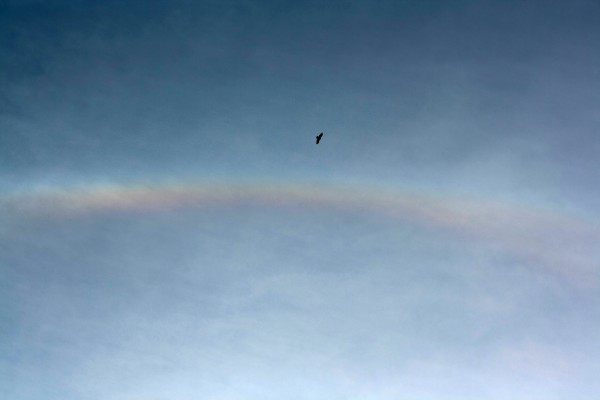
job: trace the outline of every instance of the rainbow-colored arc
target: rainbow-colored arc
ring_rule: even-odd
[[[164,183],[120,186],[110,185],[81,188],[44,190],[0,198],[0,210],[10,211],[21,215],[41,214],[55,216],[69,214],[74,215],[104,211],[128,211],[162,209],[168,207],[194,207],[250,204],[287,207],[323,207],[353,211],[377,213],[391,218],[443,228],[466,239],[483,239],[522,256],[528,261],[576,276],[586,282],[597,280],[600,269],[599,259],[600,227],[566,215],[522,208],[499,203],[445,198],[415,193],[386,191],[379,189],[361,187],[299,184],[283,184],[231,183],[227,184],[185,183]]]

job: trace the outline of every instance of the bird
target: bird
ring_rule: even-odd
[[[322,132],[317,136],[316,137],[316,144],[320,144],[319,143],[323,136],[323,132]]]

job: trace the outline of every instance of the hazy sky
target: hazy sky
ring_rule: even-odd
[[[0,397],[15,400],[279,399],[374,400],[498,399],[591,400],[600,397],[600,5],[596,0],[542,1],[431,0],[363,1],[22,1],[0,0]],[[325,136],[317,147],[313,140],[322,130]]]

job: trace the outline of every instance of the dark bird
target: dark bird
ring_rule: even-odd
[[[323,132],[322,132],[317,136],[316,137],[316,144],[320,144],[319,143],[323,136]]]

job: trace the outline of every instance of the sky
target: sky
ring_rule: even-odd
[[[592,0],[535,0],[227,1],[86,1],[0,0],[0,397],[15,400],[277,399],[320,400],[597,399],[600,393],[600,131],[600,3]],[[317,133],[325,132],[320,145],[314,144]]]

